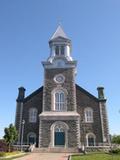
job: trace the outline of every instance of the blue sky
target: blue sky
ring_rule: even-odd
[[[46,60],[50,53],[48,43],[48,41],[56,29],[60,21],[61,22],[65,32],[72,41],[72,55],[77,62],[78,60],[76,83],[97,97],[97,92],[96,88],[101,85],[105,87],[105,93],[107,100],[107,105],[110,133],[113,134],[120,134],[120,129],[119,125],[120,121],[120,70],[120,1],[118,0],[47,0],[0,0],[0,137],[3,136],[4,127],[8,126],[12,122],[13,124],[15,119],[16,101],[18,91],[18,87],[23,86],[26,88],[26,95],[28,95],[42,85],[43,85],[43,68],[40,61]]]

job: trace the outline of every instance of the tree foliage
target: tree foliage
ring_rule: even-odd
[[[4,137],[5,140],[9,147],[9,153],[10,151],[10,146],[17,140],[18,136],[18,134],[15,126],[12,125],[14,124],[10,124],[9,127],[4,129],[5,134]]]
[[[120,135],[113,135],[112,138],[112,143],[119,144],[120,144]]]

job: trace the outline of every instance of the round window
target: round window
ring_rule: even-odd
[[[56,75],[54,78],[54,81],[57,83],[63,83],[65,79],[65,77],[63,75],[59,74],[60,75]]]

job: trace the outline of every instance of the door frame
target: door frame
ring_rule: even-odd
[[[57,147],[55,144],[55,127],[58,125],[62,126],[64,130],[65,136],[65,145],[60,147],[66,148],[68,147],[68,130],[69,128],[67,124],[61,121],[58,121],[54,123],[51,125],[50,131],[51,129],[51,134],[50,147]],[[57,146],[59,147],[61,146]]]

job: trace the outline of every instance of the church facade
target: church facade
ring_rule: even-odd
[[[84,146],[88,147],[91,146],[99,146],[109,144],[109,138],[108,123],[106,107],[106,100],[104,96],[104,87],[97,87],[98,93],[98,98],[94,96],[84,89],[75,83],[76,70],[77,62],[72,58],[71,53],[71,41],[66,35],[60,25],[57,29],[51,38],[49,42],[50,51],[50,55],[48,59],[42,63],[44,70],[44,82],[43,86],[39,88],[28,96],[25,97],[25,87],[20,87],[17,99],[15,124],[19,134],[18,140],[18,144],[20,144],[22,139],[24,144],[28,144],[35,143],[36,147],[43,148],[55,148],[59,147],[64,148],[76,148]]]

